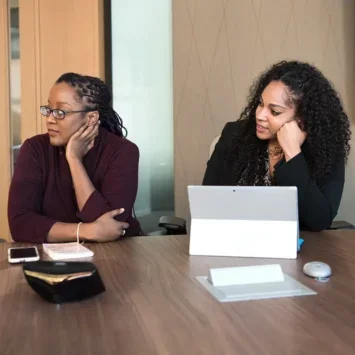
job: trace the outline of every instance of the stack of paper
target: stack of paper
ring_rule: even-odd
[[[85,247],[81,244],[74,242],[69,243],[63,243],[47,244],[43,244],[43,250],[51,259],[56,260],[74,259],[91,257],[95,254],[91,250]]]

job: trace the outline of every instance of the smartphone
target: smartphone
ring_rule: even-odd
[[[9,248],[8,251],[8,259],[9,263],[21,263],[25,262],[38,261],[39,259],[39,255],[37,247],[33,246],[31,247],[19,247]]]

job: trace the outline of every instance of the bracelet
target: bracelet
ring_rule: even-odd
[[[79,222],[77,226],[76,233],[76,237],[78,245],[80,241],[79,238],[79,234],[80,226],[82,223],[83,222]]]

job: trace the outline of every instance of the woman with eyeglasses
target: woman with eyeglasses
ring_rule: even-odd
[[[107,86],[98,78],[71,73],[66,73],[60,77],[50,91],[47,105],[39,107],[41,114],[46,117],[48,133],[35,136],[26,140],[22,146],[17,160],[9,194],[8,217],[11,234],[14,241],[35,243],[52,242],[66,242],[80,240],[101,242],[112,241],[122,236],[136,236],[141,234],[140,225],[132,214],[137,192],[139,151],[136,145],[125,138],[126,132],[121,119],[111,106],[111,95]]]

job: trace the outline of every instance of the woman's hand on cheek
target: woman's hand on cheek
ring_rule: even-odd
[[[66,147],[66,158],[69,162],[69,160],[77,160],[82,161],[83,158],[94,145],[94,141],[98,134],[99,121],[92,125],[85,125],[81,127],[78,131],[71,136]]]
[[[286,161],[290,160],[301,152],[301,147],[304,142],[306,138],[306,133],[300,129],[297,119],[292,121],[285,123],[280,129],[277,133],[277,139],[284,153]]]

